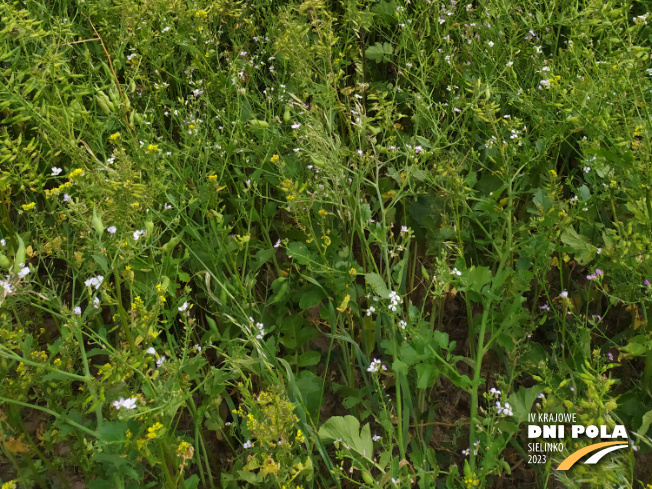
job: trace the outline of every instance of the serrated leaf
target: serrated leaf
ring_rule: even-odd
[[[393,48],[391,44],[386,42],[384,43],[376,42],[373,46],[369,47],[365,52],[365,56],[369,59],[378,63],[389,61],[390,57],[393,52]]]

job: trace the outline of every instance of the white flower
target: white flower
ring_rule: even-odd
[[[70,201],[70,197],[69,194],[65,193],[64,193],[63,197],[63,201],[65,202],[69,202]]]
[[[380,436],[375,434],[372,436],[372,440],[375,441],[379,441],[383,438]]]
[[[111,235],[115,234],[115,233],[117,230],[116,226],[112,226],[114,225],[107,227],[107,232],[111,234]]]
[[[54,166],[52,169],[51,176],[55,176],[59,175],[62,171],[62,169],[58,167]]]
[[[187,310],[188,306],[188,302],[185,302],[181,305],[183,306],[178,307],[178,309],[181,313],[182,312],[186,310]]]
[[[0,288],[1,286],[4,290],[6,294],[11,294],[13,291],[13,287],[9,280],[4,280],[6,281],[0,281]]]
[[[126,398],[121,398],[118,400],[113,402],[112,404],[115,408],[119,410],[120,408],[131,409],[136,409],[136,404],[137,400],[136,398],[132,398],[124,399]]]
[[[166,203],[164,205],[164,210],[169,210],[173,208],[172,204]]]
[[[368,372],[372,372],[373,373],[378,372],[378,371],[381,367],[383,370],[387,370],[387,368],[384,364],[383,366],[381,362],[379,359],[374,358],[370,365],[367,369]]]
[[[93,306],[95,309],[99,309],[100,301],[101,300],[97,297],[94,297],[93,302]]]
[[[301,127],[301,124],[299,123],[294,123],[296,124],[292,124],[291,128],[293,129],[297,129]]]
[[[367,310],[366,314],[367,316],[371,316],[376,310],[375,309],[373,306],[370,306]]]
[[[559,295],[561,297],[565,299],[568,297],[568,292],[566,290],[562,291]]]
[[[462,274],[463,273],[456,268],[454,268],[452,272],[454,275],[461,276]]]
[[[23,279],[24,277],[30,273],[30,271],[29,267],[23,266],[17,274],[19,279]],[[23,265],[22,263],[21,266]]]
[[[404,329],[402,330],[406,329],[407,324],[406,321],[402,320],[401,319],[398,323],[399,328]]]
[[[196,344],[195,343],[194,348],[199,352],[203,351],[202,350],[202,347],[200,345]]]
[[[78,306],[74,308],[73,311],[75,315],[80,316],[82,312],[81,309],[82,308]]]
[[[97,291],[101,285],[104,279],[105,278],[101,275],[96,276],[98,277],[93,277],[85,281],[85,285],[88,287],[94,287]]]
[[[156,355],[156,349],[155,351],[154,347],[149,347],[146,351],[146,353],[153,355]]]
[[[585,173],[589,173],[591,170],[592,169],[588,166],[584,166],[583,169],[583,170]]]
[[[159,367],[166,361],[166,357],[164,356],[162,356],[156,360],[156,364],[158,368]]]
[[[248,449],[253,447],[251,440],[247,440],[243,445],[244,450],[245,449]]]
[[[495,46],[494,45],[494,42],[490,41],[488,41],[488,45],[491,47]]]
[[[544,80],[540,80],[540,82],[539,82],[541,86],[548,88],[550,87],[550,80],[546,79],[542,79]]]
[[[139,240],[140,237],[146,234],[146,230],[142,229],[144,230],[138,230],[133,232],[133,238],[135,241]]]
[[[6,241],[3,237],[3,239],[0,239],[0,245],[4,247],[5,245],[6,247]]]

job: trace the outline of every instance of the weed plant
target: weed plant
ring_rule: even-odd
[[[651,75],[652,21],[649,1],[415,0],[29,0],[0,2],[0,483],[9,488],[320,488],[641,487],[650,482],[648,429],[652,420],[652,271]],[[591,440],[565,440],[565,450],[530,466],[526,434],[529,413],[574,413],[582,424],[626,425],[631,444],[594,466],[580,465],[567,472],[554,470],[562,459]]]

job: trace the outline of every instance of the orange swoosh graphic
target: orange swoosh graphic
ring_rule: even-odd
[[[557,468],[557,470],[567,470],[571,468],[580,458],[587,454],[605,447],[620,444],[627,445],[627,442],[619,441],[614,441],[612,442],[604,442],[590,445],[579,450],[575,452],[566,458]]]

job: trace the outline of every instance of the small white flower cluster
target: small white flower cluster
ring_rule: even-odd
[[[540,393],[537,397],[537,399],[541,400],[545,400],[545,395],[544,393]],[[538,403],[535,403],[535,407],[539,407],[540,406],[540,402],[536,402]]]
[[[247,440],[243,445],[244,450],[245,449],[248,449],[253,447],[253,442],[252,444],[251,440]]]
[[[367,369],[368,372],[374,373],[378,372],[381,368],[385,371],[387,370],[387,366],[382,364],[382,362],[378,359],[374,358],[370,365]]]
[[[402,298],[398,295],[396,291],[391,291],[389,294],[388,298],[390,299],[391,303],[392,304],[388,307],[392,312],[396,312],[398,308],[399,305],[403,302]]]
[[[478,453],[478,445],[480,444],[480,440],[476,440],[473,444],[474,448],[474,455],[477,455]],[[462,454],[467,457],[470,455],[470,448],[466,448],[468,449],[462,450]]]
[[[17,274],[18,278],[21,279],[22,279],[30,273],[30,269],[23,263],[19,264],[20,269]]]
[[[456,268],[455,267],[451,273],[454,275],[461,276],[462,274],[463,273]]]
[[[257,339],[263,339],[265,334],[265,331],[263,323],[257,322],[255,324],[253,317],[249,317],[250,325],[250,326],[254,326],[254,322],[257,329],[258,329],[258,333],[256,336]]]
[[[382,437],[376,434],[375,433],[372,437],[372,440],[375,442],[379,441],[383,438]]]
[[[158,355],[154,347],[149,347],[145,352],[151,355],[157,356],[156,364],[158,368],[159,367],[166,361],[166,357],[162,356],[158,357]]]
[[[182,304],[182,305],[178,307],[178,311],[181,312],[183,312],[187,310],[189,306],[188,302],[187,301]]]
[[[94,287],[97,291],[103,282],[104,278],[102,275],[98,275],[97,277],[93,277],[88,279],[84,282],[87,287]]]
[[[142,235],[143,236],[147,234],[145,233],[148,232],[144,229],[142,230],[137,230],[133,232],[133,237],[134,241],[138,241]]]
[[[499,415],[501,414],[505,416],[513,416],[513,412],[509,403],[505,402],[502,406],[500,401],[496,401],[496,410]]]
[[[136,405],[137,399],[135,398],[130,398],[126,399],[121,397],[120,399],[113,402],[112,405],[118,410],[121,408],[129,409],[131,410],[136,409]]]
[[[398,325],[400,329],[405,330],[407,325],[406,321],[402,320],[399,320]]]
[[[490,394],[496,397],[500,397],[501,395],[501,391],[493,387],[489,390],[489,392]]]
[[[373,306],[369,306],[366,313],[367,316],[371,316],[376,310]]]

